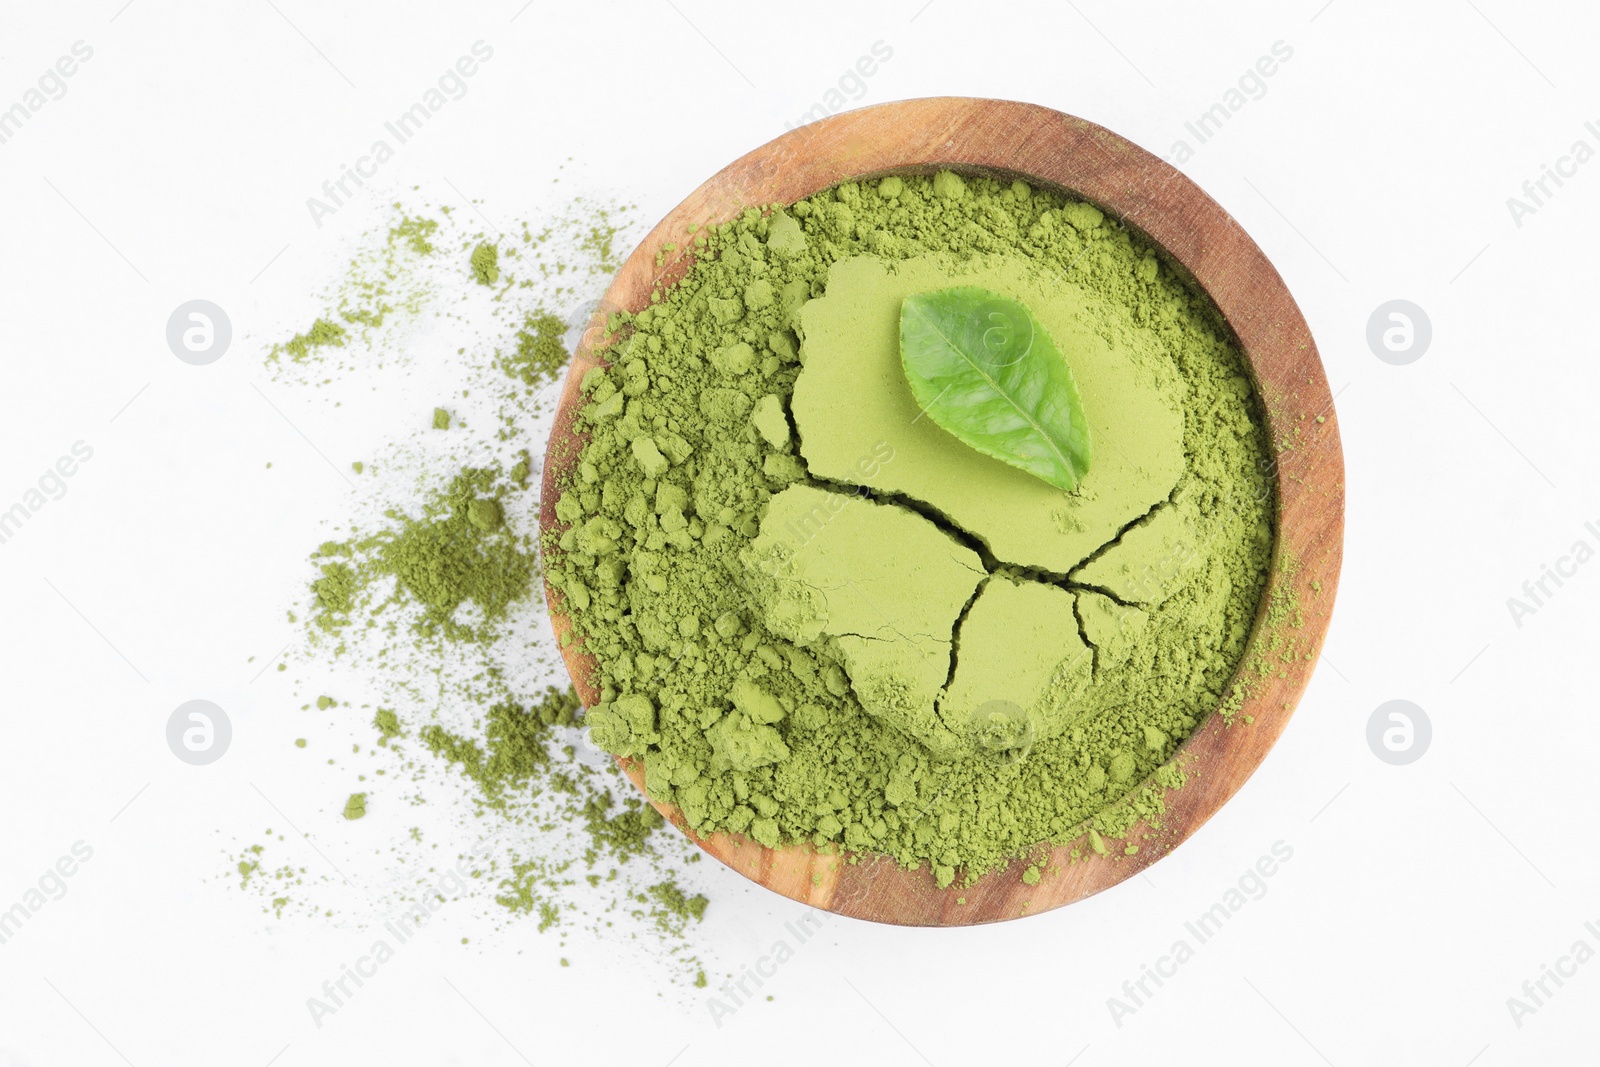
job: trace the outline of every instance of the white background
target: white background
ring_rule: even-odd
[[[691,0],[628,3],[311,4],[304,1],[6,3],[0,25],[0,107],[11,105],[78,39],[95,55],[0,153],[0,506],[10,506],[79,438],[96,455],[0,554],[4,738],[0,759],[0,907],[10,906],[78,839],[96,854],[0,954],[0,1064],[665,1063],[1025,1063],[1504,1064],[1590,1061],[1600,964],[1587,964],[1519,1027],[1505,1001],[1600,921],[1592,765],[1600,565],[1585,566],[1519,627],[1505,603],[1599,521],[1593,235],[1600,216],[1600,162],[1589,163],[1518,227],[1505,202],[1600,121],[1593,6],[1499,0],[960,4],[957,0],[771,6]],[[265,782],[304,824],[329,825],[328,797],[296,790],[289,692],[248,685],[258,664],[294,637],[283,602],[348,489],[262,399],[261,349],[342,265],[365,215],[352,210],[314,227],[305,201],[478,38],[496,54],[384,175],[396,187],[447,181],[511,219],[535,212],[569,156],[563,189],[626,197],[651,222],[728,160],[784,131],[880,39],[894,51],[852,105],[943,93],[1025,99],[1095,120],[1164,156],[1183,138],[1196,150],[1183,169],[1235,216],[1277,264],[1312,325],[1337,398],[1349,478],[1345,569],[1325,656],[1284,738],[1234,801],[1150,875],[1060,911],[990,928],[919,932],[835,919],[770,981],[765,1000],[714,1026],[705,1002],[597,942],[564,970],[554,943],[513,922],[462,947],[452,929],[410,946],[345,1012],[315,1028],[303,1002],[367,937],[308,919],[277,922],[218,878],[227,833],[278,821],[245,782]],[[1279,840],[1294,858],[1148,1002],[1117,1025],[1106,1005]],[[727,970],[754,960],[802,910],[721,869],[705,873],[713,905],[698,935]],[[390,431],[382,395],[341,413],[272,391],[305,436],[343,465]],[[172,758],[162,732],[173,707],[198,696],[228,708],[236,737],[222,763],[194,769]],[[171,309],[197,296],[230,310],[235,347],[210,368],[180,364],[163,339]],[[1410,767],[1381,763],[1364,740],[1371,711],[1394,697],[1417,701],[1434,723],[1432,748]],[[1368,315],[1393,297],[1417,302],[1434,324],[1431,349],[1408,367],[1381,363],[1365,342]],[[1294,55],[1206,145],[1184,130],[1280,39]]]

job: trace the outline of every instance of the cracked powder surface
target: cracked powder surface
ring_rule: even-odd
[[[547,576],[595,668],[601,701],[587,716],[599,744],[643,761],[650,796],[677,805],[693,830],[741,832],[768,846],[799,842],[931,869],[938,885],[974,878],[1090,828],[1099,853],[1141,819],[1159,820],[1164,789],[1182,785],[1175,748],[1224,702],[1260,605],[1272,543],[1273,466],[1256,393],[1226,324],[1180,268],[1091,205],[1016,183],[942,173],[847,184],[695,234],[691,270],[636,315],[614,315],[608,366],[587,372],[572,465],[545,537]],[[1097,445],[1096,465],[1074,493],[1022,482],[905,409],[890,327],[905,287],[939,287],[967,279],[1027,301],[1072,362]]]
[[[792,406],[803,458],[811,475],[911,498],[930,507],[979,541],[1001,562],[1064,575],[1169,496],[1183,470],[1182,418],[1185,384],[1156,346],[1120,344],[1114,351],[1097,327],[1128,335],[1134,308],[1095,297],[1058,273],[1016,256],[985,255],[962,261],[945,254],[898,261],[852,256],[831,266],[824,296],[809,301],[799,313],[805,365],[795,384]],[[906,295],[959,285],[976,286],[1013,297],[1029,308],[1069,359],[1095,443],[1095,460],[1077,490],[1066,492],[1016,467],[970,448],[953,447],[951,435],[921,411],[904,376],[899,345],[900,309]],[[859,477],[855,462],[881,439],[894,448],[895,462],[880,465],[870,480]]]

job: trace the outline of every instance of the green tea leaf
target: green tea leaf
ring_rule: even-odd
[[[970,447],[1026,471],[1062,489],[1072,490],[1087,473],[1091,458],[1090,435],[1078,390],[1067,362],[1042,325],[1023,304],[987,289],[965,286],[909,295],[902,304],[900,324],[902,363],[916,401],[933,421]]]

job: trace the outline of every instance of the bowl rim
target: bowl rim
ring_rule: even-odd
[[[1237,792],[1277,741],[1310,680],[1331,617],[1342,557],[1344,474],[1336,411],[1310,329],[1278,271],[1229,213],[1176,168],[1100,125],[1035,104],[978,98],[932,97],[881,104],[842,113],[791,130],[734,161],[707,179],[649,232],[624,262],[590,321],[566,374],[543,467],[540,530],[560,531],[554,505],[586,439],[575,428],[583,374],[601,364],[607,314],[647,307],[652,289],[674,285],[692,266],[693,231],[727,220],[746,208],[787,204],[845,181],[942,169],[1022,179],[1092,203],[1148,241],[1210,298],[1234,335],[1254,379],[1274,457],[1274,539],[1270,570],[1250,636],[1229,686],[1270,660],[1277,673],[1258,676],[1229,720],[1211,712],[1172,756],[1189,779],[1182,788],[1165,790],[1158,826],[1140,819],[1127,837],[1142,842],[1134,855],[1093,855],[1086,830],[1064,844],[1049,845],[1048,877],[1029,887],[1008,867],[989,872],[972,884],[937,888],[929,867],[907,871],[887,856],[818,850],[800,843],[774,850],[726,831],[703,837],[689,830],[675,805],[649,801],[700,848],[752,880],[802,903],[844,915],[900,925],[972,925],[1035,914],[1086,898],[1140,873],[1189,838]],[[570,674],[586,708],[599,698],[590,678],[596,662],[574,639],[561,592],[545,582],[547,609]],[[1274,604],[1294,604],[1292,657],[1274,647],[1268,609]],[[642,763],[618,759],[634,784],[644,792]],[[1146,778],[1121,803],[1153,784]]]

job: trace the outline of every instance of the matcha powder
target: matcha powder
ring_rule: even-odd
[[[456,639],[477,637],[483,625],[503,619],[509,606],[528,594],[534,571],[533,552],[505,527],[500,494],[520,490],[490,469],[467,468],[454,477],[442,495],[428,502],[418,519],[390,512],[395,525],[376,534],[321,545],[315,556],[321,575],[311,586],[316,597],[315,627],[337,636],[349,622],[359,594],[369,592],[381,576],[395,580],[394,600],[404,599],[422,606],[416,629]],[[470,604],[471,616],[460,610]]]
[[[1089,205],[1013,183],[943,174],[844,184],[764,215],[755,209],[693,238],[694,267],[636,316],[613,316],[609,366],[585,374],[579,431],[587,436],[545,535],[546,573],[596,664],[601,703],[587,715],[598,745],[643,762],[650,796],[677,805],[695,832],[741,832],[770,847],[793,842],[889,855],[947,885],[1008,864],[1039,844],[1073,839],[1087,824],[1095,853],[1138,851],[1122,838],[1138,819],[1159,817],[1161,789],[1183,784],[1172,753],[1224,700],[1255,618],[1271,554],[1271,454],[1244,361],[1212,304],[1152,248]],[[1127,477],[1033,509],[1017,537],[955,516],[986,514],[968,499],[917,506],[917,448],[864,418],[859,442],[840,428],[856,407],[843,389],[829,402],[829,336],[858,336],[880,317],[881,296],[908,277],[1001,277],[1051,293],[1073,286],[1076,343],[1126,357],[1104,365],[1153,398],[1095,429],[1107,442],[1123,429],[1128,453],[1151,440],[1166,443]],[[851,622],[846,583],[866,605],[903,578],[871,567],[873,553],[917,572],[929,593],[893,625],[868,632]],[[1021,701],[983,702],[1032,670],[1052,703],[1040,714]],[[990,656],[1009,636],[1046,657]],[[963,685],[979,711],[948,717]],[[1114,469],[1116,448],[1096,460]]]
[[[706,971],[696,930],[708,906],[695,876],[702,855],[646,804],[608,756],[586,743],[581,705],[564,678],[536,589],[540,569],[533,529],[540,469],[525,443],[544,438],[555,405],[548,389],[568,359],[562,317],[535,309],[584,307],[616,270],[612,245],[628,209],[579,199],[552,214],[488,236],[451,208],[395,204],[369,229],[314,313],[297,312],[301,333],[264,349],[264,361],[281,384],[315,391],[327,417],[368,393],[402,397],[405,437],[367,443],[352,463],[353,510],[336,512],[308,564],[303,599],[287,613],[306,640],[280,653],[261,685],[297,691],[283,753],[316,783],[296,804],[321,808],[320,834],[341,837],[340,865],[300,865],[295,842],[269,830],[225,850],[227,880],[259,898],[265,913],[378,924],[421,922],[438,906],[453,925],[486,919],[521,944],[522,930],[549,932],[552,967],[599,940],[610,957],[630,946],[669,966],[686,988]],[[437,394],[394,391],[395,372],[446,372]]]

